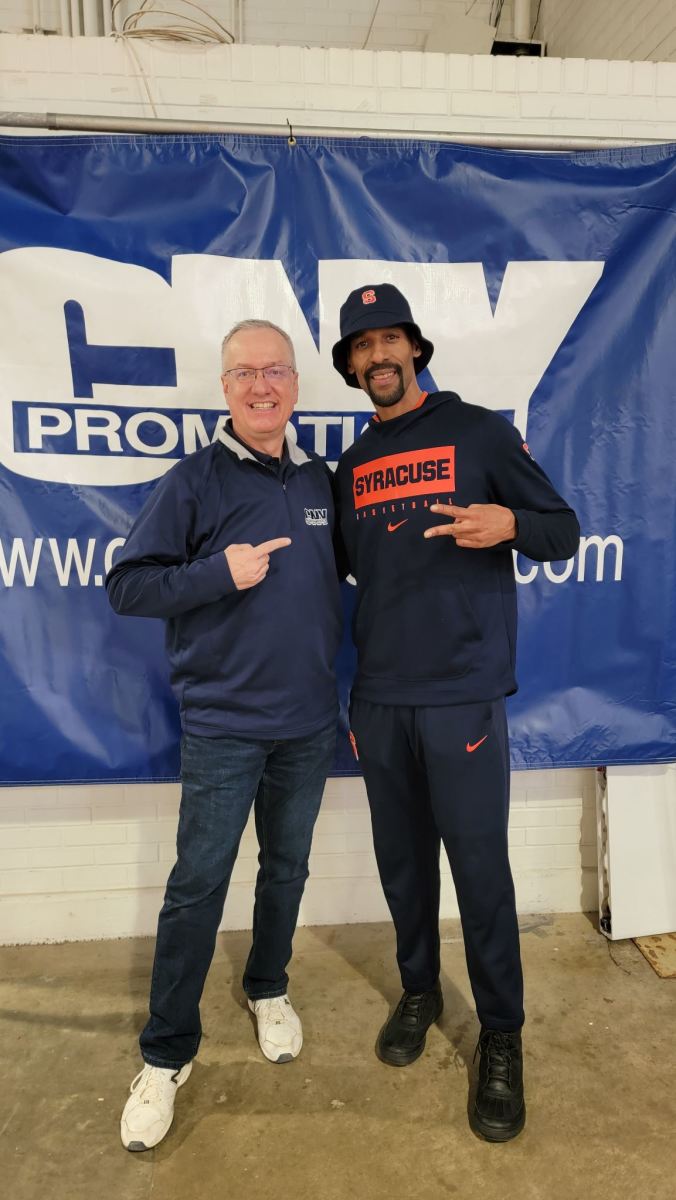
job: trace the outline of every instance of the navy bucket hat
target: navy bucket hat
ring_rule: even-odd
[[[334,367],[351,387],[360,387],[356,374],[348,372],[349,345],[352,337],[365,330],[398,326],[404,327],[420,347],[421,353],[415,360],[416,375],[425,368],[431,359],[434,349],[433,344],[422,336],[419,326],[414,322],[409,303],[400,291],[392,284],[383,283],[374,285],[366,285],[356,289],[350,294],[340,309],[340,339],[333,347],[332,354]]]

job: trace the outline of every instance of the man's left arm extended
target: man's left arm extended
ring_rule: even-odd
[[[495,502],[464,506],[433,504],[430,511],[452,518],[452,523],[426,530],[426,537],[445,535],[453,537],[459,547],[469,549],[483,549],[498,546],[515,550],[536,561],[556,561],[571,558],[579,546],[580,530],[577,516],[556,491],[544,471],[532,458],[518,431],[501,420],[497,434],[486,446],[488,482]]]

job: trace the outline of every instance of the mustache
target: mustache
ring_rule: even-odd
[[[365,380],[370,380],[373,375],[382,370],[393,370],[401,377],[403,377],[402,369],[399,364],[386,362],[384,362],[368,369],[365,374]]]

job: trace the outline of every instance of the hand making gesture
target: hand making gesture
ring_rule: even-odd
[[[515,538],[517,530],[516,518],[510,509],[496,504],[475,504],[465,507],[449,504],[435,504],[430,506],[430,511],[442,514],[453,519],[451,523],[432,527],[425,531],[424,537],[447,536],[453,537],[459,547],[479,549],[492,547]]]

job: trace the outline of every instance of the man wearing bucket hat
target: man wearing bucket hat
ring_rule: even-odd
[[[441,1014],[439,911],[439,853],[442,840],[450,862],[462,922],[468,971],[481,1028],[479,1081],[470,1120],[474,1130],[493,1142],[516,1137],[525,1123],[522,1065],[523,986],[515,898],[508,856],[509,754],[504,698],[515,691],[516,595],[512,549],[538,561],[568,559],[580,541],[578,519],[553,487],[512,425],[499,414],[464,402],[453,392],[423,392],[416,377],[431,359],[434,347],[414,321],[407,299],[391,284],[362,285],[349,295],[340,312],[340,339],[333,348],[333,364],[348,385],[366,390],[377,411],[362,435],[342,456],[337,470],[343,539],[357,587],[353,632],[359,658],[351,700],[351,730],[368,792],[378,869],[395,927],[403,996],[378,1036],[376,1054],[389,1065],[406,1066],[422,1053],[427,1029]]]

